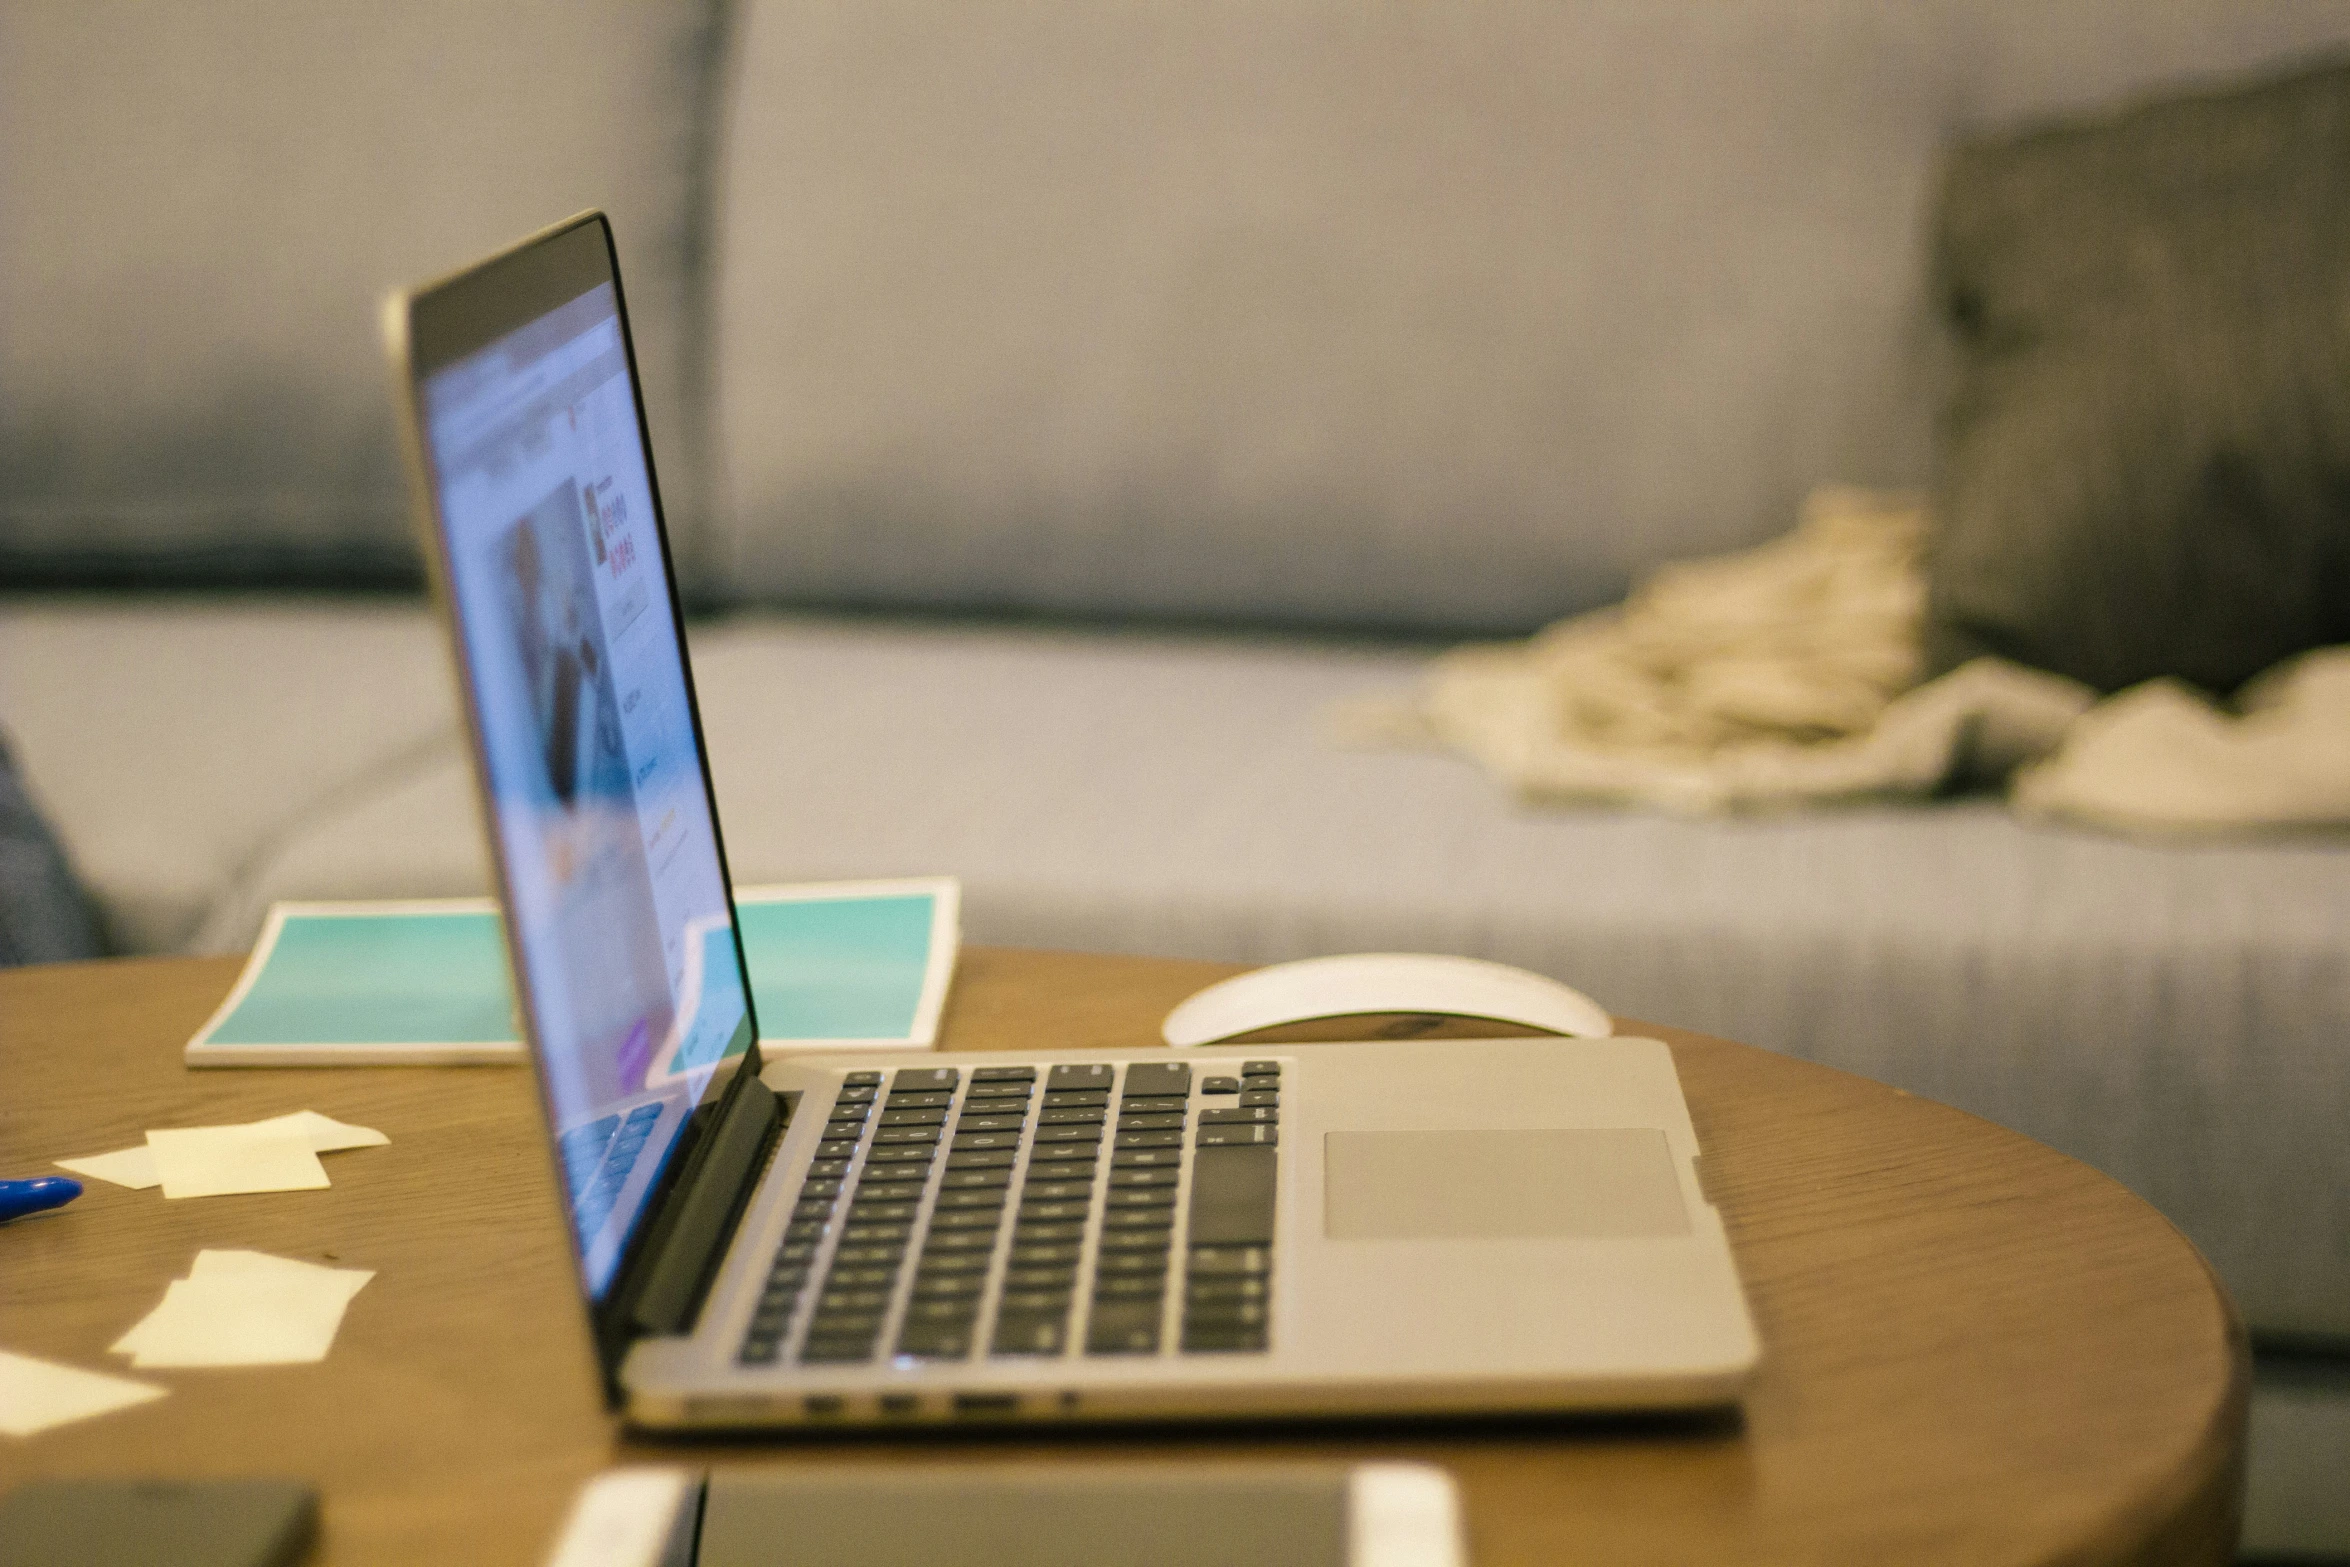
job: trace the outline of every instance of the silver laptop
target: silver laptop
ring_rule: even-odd
[[[641,1427],[697,1429],[1698,1406],[1735,1400],[1759,1353],[1723,1229],[1696,1179],[1698,1149],[1667,1047],[1655,1041],[1525,1039],[1170,1050],[761,1056],[610,231],[590,212],[385,307],[419,519],[452,640],[504,906],[507,943],[608,1395]]]

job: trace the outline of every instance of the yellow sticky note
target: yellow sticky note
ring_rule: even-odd
[[[147,1189],[159,1184],[160,1177],[156,1170],[152,1152],[145,1144],[97,1155],[54,1161],[60,1168],[133,1189]]]
[[[147,1138],[166,1199],[326,1188],[331,1182],[305,1134],[281,1128],[264,1130],[251,1126],[218,1126],[169,1130],[149,1130]]]
[[[55,1426],[163,1397],[167,1389],[111,1375],[87,1371],[37,1358],[0,1350],[0,1433],[22,1439]]]
[[[290,1131],[305,1137],[314,1151],[320,1154],[363,1147],[388,1145],[390,1138],[378,1130],[341,1122],[316,1111],[308,1109],[248,1124],[251,1130]]]

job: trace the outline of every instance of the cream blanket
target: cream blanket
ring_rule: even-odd
[[[1339,735],[1357,742],[1439,744],[1469,754],[1528,801],[1633,803],[1693,814],[1932,793],[1953,785],[2008,780],[2018,810],[2140,832],[2185,833],[2350,824],[2350,647],[2319,650],[2277,668],[2240,694],[2233,714],[2177,681],[2154,681],[2103,701],[2079,683],[1992,658],[1919,684],[1924,513],[1915,496],[1833,487],[1813,493],[1794,532],[1750,551],[1663,568],[1620,606],[1560,622],[1527,642],[1464,647],[1439,659],[1412,697],[1356,705],[1337,714]]]

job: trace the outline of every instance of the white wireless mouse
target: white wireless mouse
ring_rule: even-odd
[[[1613,1033],[1610,1015],[1586,995],[1548,978],[1507,965],[1459,956],[1375,953],[1314,958],[1273,965],[1211,985],[1178,1004],[1163,1021],[1162,1035],[1170,1046],[1193,1046],[1311,1021],[1396,1015],[1410,1022],[1353,1035],[1361,1038],[1427,1034],[1426,1020],[1441,1017],[1490,1020],[1572,1037],[1608,1037]],[[1342,1030],[1327,1037],[1349,1037]]]

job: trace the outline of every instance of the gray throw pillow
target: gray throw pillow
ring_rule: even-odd
[[[2053,670],[2107,691],[2170,674],[2223,694],[2291,653],[2350,639],[2350,65],[2335,64],[2243,89],[2176,99],[1959,148],[1949,162],[1939,210],[1938,288],[1959,348],[1958,380],[1943,432],[1937,534],[1929,555],[1928,664],[1942,670],[1986,652]]]
[[[101,954],[98,926],[90,905],[54,835],[34,807],[16,775],[5,741],[0,739],[0,966],[92,958]]]

